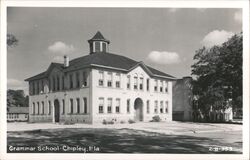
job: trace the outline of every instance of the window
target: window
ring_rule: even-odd
[[[77,105],[76,103],[77,108],[77,112],[79,115],[80,111],[80,99],[78,97],[76,100]]]
[[[168,101],[164,102],[166,103],[165,109],[165,113],[168,113]]]
[[[155,104],[154,113],[158,113],[158,101],[155,101]]]
[[[39,102],[37,102],[37,112],[38,116],[40,113],[40,109]]]
[[[53,80],[49,79],[49,93],[52,89],[52,81]]]
[[[116,88],[120,88],[121,74],[120,73],[116,73]]]
[[[37,94],[39,94],[40,93],[39,82],[38,80],[37,85]]]
[[[70,74],[70,89],[74,88],[73,87],[73,76],[74,75]]]
[[[53,91],[57,90],[56,89],[56,81],[54,76],[53,78]]]
[[[168,82],[166,80],[165,85],[165,92],[168,93]]]
[[[60,79],[58,75],[57,77],[57,89],[59,92],[60,88]]]
[[[65,100],[62,100],[62,114],[65,114]]]
[[[99,113],[104,113],[104,98],[99,98]]]
[[[148,99],[147,101],[147,106],[146,110],[147,108],[147,113],[150,113],[150,103]]]
[[[49,101],[48,104],[48,114],[51,115],[51,101]]]
[[[140,85],[139,83],[140,90],[143,90],[143,78],[140,78]]]
[[[128,74],[127,79],[127,89],[130,89],[130,76]]]
[[[62,76],[62,88],[64,91],[65,87],[64,76]]]
[[[100,42],[94,42],[95,44],[95,52],[100,52]]]
[[[107,47],[106,43],[102,43],[102,47],[104,53],[105,52],[107,51]]]
[[[70,99],[70,114],[73,114],[73,107],[74,107],[73,103],[73,99]]]
[[[160,113],[163,113],[163,101],[161,101],[160,104]]]
[[[32,82],[32,87],[33,91],[32,92],[34,96],[36,94],[35,89],[35,82]]]
[[[42,80],[41,82],[42,85],[41,88],[42,86],[41,90],[43,94],[44,92],[44,81]]]
[[[163,92],[163,81],[161,79],[160,84],[160,92]]]
[[[134,89],[137,90],[138,89],[138,85],[137,87],[138,83],[138,78],[136,77],[134,77]]]
[[[99,71],[99,86],[103,86],[104,84],[104,72],[103,71]]]
[[[86,72],[83,72],[83,85],[84,87],[87,86],[87,76]]]
[[[32,113],[35,114],[35,103],[33,101],[33,107],[32,105],[33,109],[32,107]]]
[[[116,113],[120,113],[120,99],[116,99]]]
[[[77,71],[76,76],[76,87],[79,88],[80,86],[79,73]]]
[[[88,113],[87,108],[87,98],[85,97],[83,98],[84,106],[84,114],[87,114]]]
[[[127,113],[130,113],[130,99],[127,99]]]
[[[108,74],[107,81],[108,79],[107,84],[108,87],[112,87],[112,73],[110,71]]]
[[[112,113],[112,99],[110,98],[108,98],[108,103],[107,101],[108,105],[107,108],[107,113]]]
[[[147,91],[149,91],[149,80],[148,78],[146,84],[147,82],[146,86],[147,84]]]
[[[157,91],[158,90],[157,85],[157,80],[155,80],[154,92],[155,91]]]
[[[44,102],[42,100],[42,114],[44,114]]]

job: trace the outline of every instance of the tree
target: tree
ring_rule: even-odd
[[[197,98],[198,108],[208,119],[208,113],[212,106],[216,111],[224,110],[227,106],[226,104],[229,99],[232,99],[232,104],[234,109],[238,108],[242,108],[242,48],[242,33],[232,36],[227,42],[222,44],[222,46],[214,46],[210,49],[204,47],[196,51],[194,58],[195,62],[192,66],[192,73],[195,77],[195,80],[193,82],[193,92]]]
[[[12,34],[7,34],[7,46],[10,47],[16,46],[18,43],[18,39]]]
[[[7,106],[10,107],[14,106],[15,107],[27,107],[28,105],[28,96],[25,97],[24,92],[23,90],[8,90],[7,93]]]

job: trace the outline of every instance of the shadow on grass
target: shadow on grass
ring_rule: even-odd
[[[210,146],[232,146],[232,144],[222,144],[222,143],[212,139],[204,137],[199,137],[179,135],[168,135],[151,132],[141,131],[130,129],[81,129],[58,129],[36,130],[32,131],[12,132],[8,132],[7,145],[16,146],[31,146],[35,147],[42,146],[59,146],[62,148],[63,145],[68,146],[82,146],[86,147],[91,146],[99,147],[100,149],[99,153],[186,153],[184,154],[193,153],[223,153],[225,152],[210,152],[209,149]],[[66,152],[61,149],[56,151],[41,151],[48,153],[62,153]],[[67,151],[67,153],[78,153],[83,151]],[[242,152],[231,151],[226,153],[240,153]],[[242,144],[233,144],[241,148]],[[8,150],[8,153],[14,153],[12,152]],[[93,151],[89,151],[90,153]]]

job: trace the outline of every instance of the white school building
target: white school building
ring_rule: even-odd
[[[29,122],[57,122],[62,123],[66,122],[79,123],[91,123],[89,124],[101,123],[105,120],[117,123],[124,122],[128,122],[128,120],[141,121],[147,122],[153,119],[151,117],[158,115],[162,121],[172,121],[172,83],[176,78],[170,75],[150,67],[141,61],[136,61],[127,57],[109,52],[109,47],[110,41],[104,38],[100,32],[97,32],[93,38],[88,40],[90,51],[89,55],[70,60],[68,56],[64,56],[64,63],[52,63],[46,71],[25,80],[29,82]]]

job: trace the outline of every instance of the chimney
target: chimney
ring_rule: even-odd
[[[69,65],[69,58],[66,54],[64,57],[64,67],[68,67]]]

